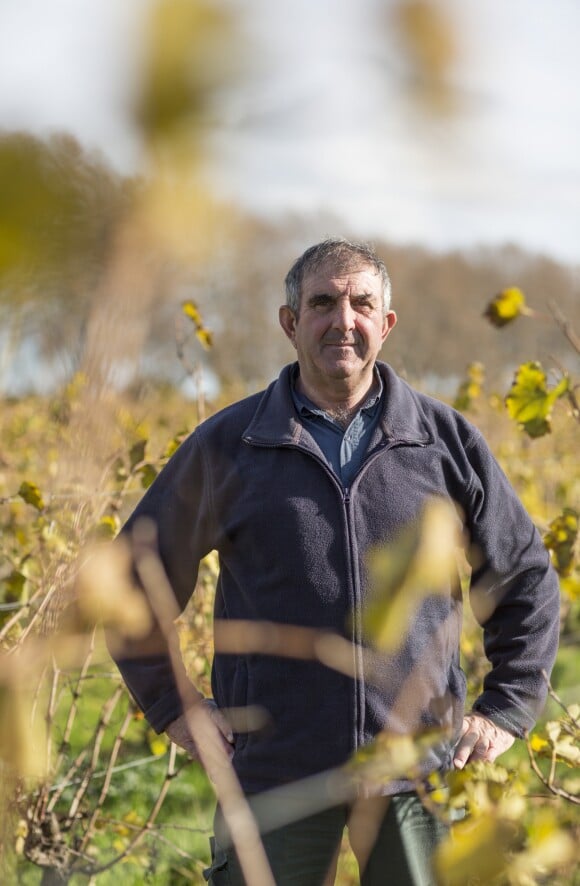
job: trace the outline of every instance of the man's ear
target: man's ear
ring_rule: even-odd
[[[397,320],[397,314],[393,311],[388,311],[384,317],[383,322],[382,341],[384,342],[390,332],[396,324]]]
[[[296,347],[295,339],[296,335],[296,317],[294,313],[288,305],[282,305],[279,310],[279,322],[286,335],[291,342]]]

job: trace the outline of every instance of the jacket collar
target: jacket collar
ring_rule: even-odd
[[[278,378],[265,391],[254,415],[243,435],[244,441],[261,445],[304,445],[310,437],[306,434],[297,414],[291,391],[291,380],[296,364],[290,364],[283,368]],[[387,363],[376,362],[385,388],[383,412],[379,423],[382,432],[389,442],[425,445],[433,442],[434,436],[424,412],[418,395],[407,383],[400,379]]]

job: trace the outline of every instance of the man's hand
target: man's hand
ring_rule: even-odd
[[[232,730],[225,717],[217,707],[214,701],[210,699],[204,699],[201,703],[207,712],[215,729],[214,738],[221,743],[221,748],[229,761],[233,755],[233,748],[234,738]],[[167,727],[166,732],[171,741],[189,753],[193,759],[200,760],[200,755],[196,744],[191,733],[188,723],[188,713],[184,713]],[[209,754],[209,759],[214,758],[216,754]],[[207,773],[211,776],[211,771]]]
[[[493,723],[490,719],[479,713],[470,713],[464,717],[460,737],[454,752],[453,765],[458,769],[463,769],[466,763],[476,761],[493,762],[501,754],[510,748],[515,740],[514,736],[502,728]]]

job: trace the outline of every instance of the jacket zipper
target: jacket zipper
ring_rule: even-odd
[[[353,534],[351,526],[351,497],[350,488],[342,485],[336,475],[323,460],[307,448],[294,443],[264,443],[249,437],[243,437],[244,442],[258,447],[276,449],[280,448],[295,449],[308,455],[322,467],[340,493],[346,530],[346,555],[348,562],[352,592],[352,600],[353,626],[352,633],[354,676],[353,682],[354,700],[354,732],[353,737],[354,753],[361,746],[363,737],[365,696],[364,670],[362,660],[362,645],[361,590],[358,576],[355,567],[355,558],[353,548]],[[386,451],[399,445],[417,445],[422,447],[427,444],[418,441],[392,440],[383,445],[370,457],[364,460],[355,478],[359,477],[378,456]]]

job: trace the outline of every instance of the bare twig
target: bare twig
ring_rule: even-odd
[[[89,873],[93,875],[99,874],[111,868],[132,852],[141,843],[145,836],[152,832],[154,823],[164,801],[172,780],[179,774],[183,766],[176,770],[175,766],[176,754],[175,744],[170,747],[167,771],[156,800],[145,823],[141,826],[139,831],[122,852],[105,864],[98,867],[93,867],[89,870],[83,869],[79,870],[84,873]]]
[[[94,629],[91,634],[89,645],[72,694],[72,700],[69,709],[66,723],[55,766],[55,771],[59,770],[62,760],[67,749],[78,709],[78,705],[81,694],[81,688],[82,684],[85,679],[92,660],[93,652],[94,654],[96,629]]]
[[[44,591],[44,587],[39,587],[36,591],[22,607],[4,624],[0,630],[0,642],[4,640],[14,625],[18,623],[28,610],[30,610],[39,597],[41,597]],[[20,637],[14,645],[14,649],[18,648],[20,644]]]
[[[555,701],[569,718],[576,728],[580,729],[580,721],[572,715],[569,709],[552,687],[550,680],[546,671],[542,669],[542,676],[546,682],[549,696]]]
[[[568,801],[576,805],[580,805],[580,797],[574,795],[550,781],[541,770],[537,761],[528,736],[526,743],[530,765],[535,774],[551,793]]]
[[[196,392],[197,424],[205,419],[205,400],[203,390],[203,370],[199,361],[191,362],[186,353],[186,345],[192,336],[186,333],[185,328],[185,319],[183,315],[176,317],[175,332],[176,351],[177,356],[185,371],[187,376],[193,380]]]
[[[65,790],[65,789],[73,784],[77,783],[74,779],[75,773],[79,771],[85,760],[88,755],[88,749],[83,749],[77,756],[69,768],[62,782],[55,788],[51,792],[51,798],[46,808],[47,813],[52,812]],[[80,778],[78,784],[83,780]]]
[[[148,765],[153,762],[162,760],[159,755],[151,755],[146,757],[130,761],[113,768],[113,774],[141,766]],[[61,793],[65,789],[81,782],[81,778],[70,780],[67,773],[64,780],[55,786],[51,787],[51,792],[59,791]],[[103,778],[107,775],[107,770],[101,770],[94,773],[92,777],[93,782],[98,779]],[[87,753],[86,750],[82,752],[86,758]],[[71,770],[75,767],[73,763]]]
[[[197,861],[196,857],[185,851],[161,832],[164,827],[174,829],[179,829],[174,826],[170,825],[165,826],[157,823],[154,828],[152,826],[148,831],[148,835],[169,847],[177,854],[190,861]],[[128,830],[141,832],[144,826],[142,824],[100,816],[97,821],[98,824],[104,824],[120,826]],[[181,828],[189,833],[194,833],[206,835],[212,832],[208,829]]]
[[[207,827],[203,828],[199,827],[193,827],[186,825],[181,825],[171,822],[167,823],[156,823],[155,828],[156,832],[160,832],[164,830],[177,831],[183,832],[188,834],[207,835],[212,834],[212,827]],[[142,825],[131,822],[127,822],[125,819],[121,820],[112,818],[107,816],[101,816],[99,821],[103,823],[108,823],[116,825],[121,825],[130,829],[140,829]],[[181,765],[175,777],[177,777],[183,770],[188,765],[186,760],[186,763]]]
[[[56,707],[56,701],[59,683],[60,671],[53,660],[52,667],[52,676],[51,689],[45,717],[47,729],[46,734],[46,757],[47,775],[48,777],[52,751],[52,729]],[[39,821],[44,818],[49,795],[49,785],[47,777],[41,786],[35,807],[34,815],[34,819]],[[40,691],[46,669],[44,669],[37,691],[37,696]],[[32,719],[33,721],[36,714],[37,697],[33,709]]]
[[[80,845],[80,851],[84,851],[94,832],[94,828],[98,817],[108,793],[111,782],[116,761],[128,728],[133,718],[132,710],[129,708],[126,713],[113,745],[100,794],[95,804]]]
[[[580,337],[574,330],[570,321],[563,313],[556,302],[549,300],[548,306],[555,321],[574,350],[580,355]]]
[[[95,732],[93,743],[93,750],[90,762],[79,788],[75,794],[71,803],[68,815],[68,820],[71,821],[75,818],[80,804],[85,794],[92,777],[94,775],[100,752],[101,744],[115,707],[122,694],[123,690],[121,686],[117,686],[109,699],[105,704]]]

